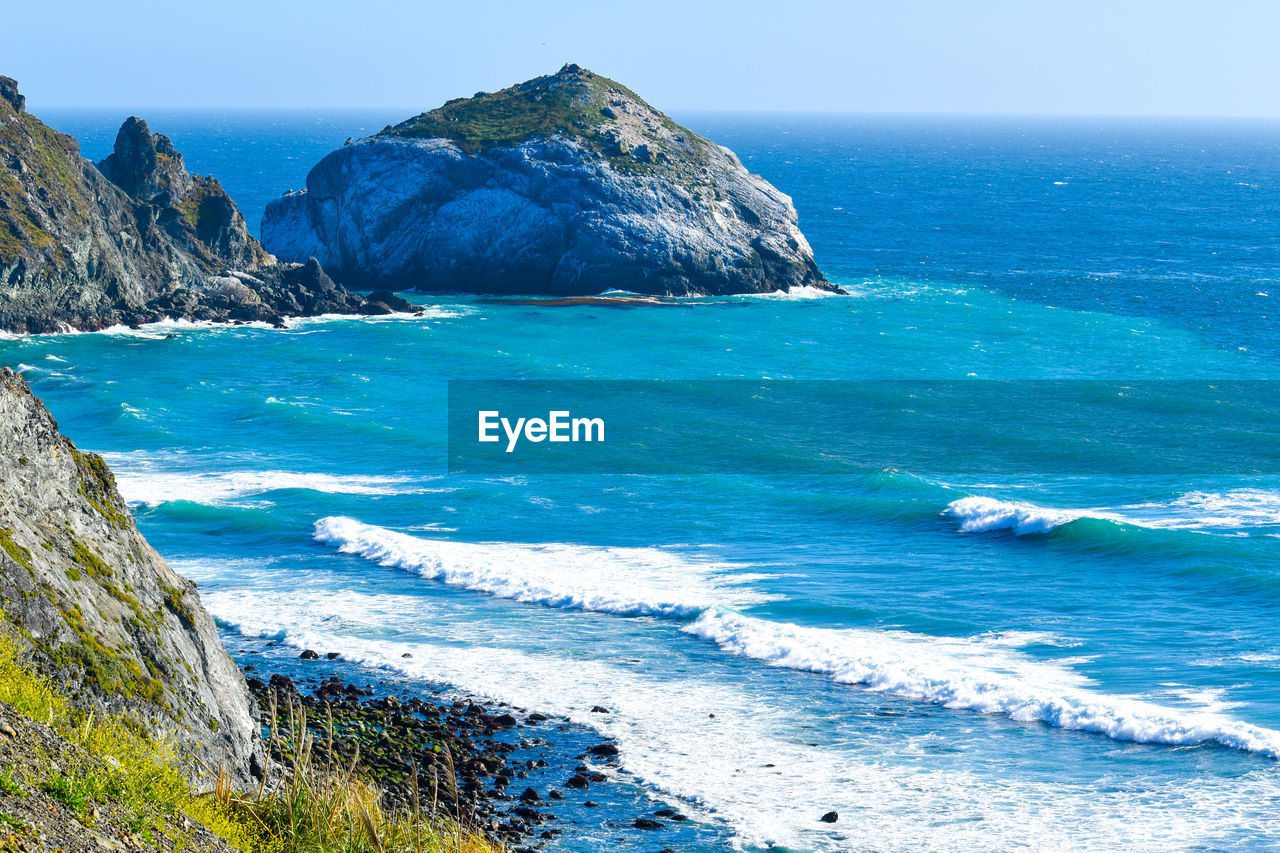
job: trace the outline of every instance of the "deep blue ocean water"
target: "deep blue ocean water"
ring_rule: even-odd
[[[147,538],[178,568],[196,579],[240,661],[289,665],[301,647],[342,652],[347,667],[567,715],[580,727],[562,736],[585,744],[597,729],[622,747],[620,784],[567,799],[557,813],[577,827],[555,850],[1263,850],[1280,844],[1280,476],[1255,472],[1115,474],[1082,459],[1066,425],[1043,424],[1016,440],[1035,446],[1044,464],[945,477],[902,463],[822,474],[820,453],[796,466],[786,441],[705,394],[696,414],[724,428],[705,440],[753,447],[753,466],[694,474],[499,476],[447,473],[445,411],[448,379],[1273,380],[1280,377],[1280,337],[1272,308],[1280,294],[1280,123],[692,115],[679,117],[793,196],[820,265],[851,297],[748,297],[677,309],[513,306],[462,296],[409,295],[426,306],[422,318],[300,320],[287,329],[161,327],[0,341],[0,362],[20,368],[72,439],[107,456]],[[269,198],[299,185],[323,153],[399,115],[148,115],[153,130],[169,133],[195,171],[217,174],[254,224]],[[124,116],[79,112],[43,116],[100,159]],[[991,420],[973,419],[945,451],[960,462],[1008,439]],[[691,815],[689,823],[650,834],[628,828],[638,811],[662,801]],[[1276,432],[1255,426],[1231,436],[1236,459],[1272,453]],[[1165,382],[1171,407],[1197,383]],[[1207,425],[1216,435],[1238,423],[1230,413]]]

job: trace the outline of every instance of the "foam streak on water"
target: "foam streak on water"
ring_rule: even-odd
[[[1259,727],[1218,714],[1171,709],[1156,703],[1089,690],[1089,680],[1060,664],[1039,661],[1013,650],[1000,638],[944,638],[885,631],[802,627],[709,610],[683,630],[716,643],[726,650],[774,665],[829,675],[839,682],[863,685],[877,691],[957,709],[1003,715],[1020,722],[1039,722],[1063,729],[1093,732],[1118,740],[1171,745],[1215,743],[1275,759],[1280,757],[1280,731]]]
[[[343,517],[329,517],[315,523],[316,540],[384,565],[408,570],[428,578],[522,602],[624,615],[690,616],[715,603],[728,601],[742,606],[772,598],[743,586],[760,575],[732,575],[731,566],[655,548],[602,548],[566,544],[472,543],[422,539]]]
[[[123,497],[131,504],[154,506],[173,501],[187,501],[214,506],[236,502],[244,498],[281,490],[301,489],[334,494],[361,495],[389,495],[419,492],[424,490],[407,477],[393,476],[342,475],[308,472],[261,470],[181,473],[170,471],[148,471],[123,469],[117,475],[117,484]]]

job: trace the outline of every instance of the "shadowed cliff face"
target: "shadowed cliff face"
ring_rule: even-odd
[[[32,651],[37,665],[84,707],[127,712],[156,732],[170,732],[210,769],[225,763],[242,783],[248,782],[263,747],[244,679],[223,649],[212,619],[202,607],[194,584],[173,571],[138,532],[102,458],[80,451],[58,432],[56,422],[15,372],[0,368],[0,601],[7,625]]]
[[[276,262],[249,233],[238,210],[216,179],[188,174],[181,155],[166,136],[152,133],[143,120],[131,117],[120,129],[113,153],[97,167],[81,157],[75,139],[52,130],[27,112],[15,81],[0,76],[0,331],[47,332],[69,328],[87,330],[173,318],[272,322],[289,315],[357,312],[365,301],[333,283],[321,270]]]
[[[261,227],[265,246],[284,260],[316,256],[333,276],[349,286],[500,293],[583,295],[614,289],[669,295],[769,292],[807,286],[837,291],[818,270],[790,199],[759,176],[749,174],[735,155],[672,121],[616,82],[571,65],[558,72],[494,93],[456,100],[329,154],[309,174],[306,190],[285,195],[269,204]]]
[[[214,178],[188,174],[182,157],[169,138],[161,134],[152,134],[146,122],[137,116],[125,121],[118,133],[112,154],[96,165],[99,171],[132,198],[149,208],[148,212],[171,240],[211,272],[228,265],[251,270],[270,264],[272,259],[250,233],[236,206]]]

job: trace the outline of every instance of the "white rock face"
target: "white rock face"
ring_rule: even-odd
[[[350,287],[519,294],[583,295],[614,289],[669,295],[771,292],[806,286],[834,290],[818,270],[790,199],[763,179],[748,173],[733,153],[684,129],[613,82],[570,65],[557,74],[463,103],[461,108],[519,99],[536,103],[570,92],[570,126],[510,143],[428,137],[450,105],[330,153],[310,172],[306,188],[271,202],[261,225],[265,248],[284,260],[317,258],[333,278]]]
[[[173,571],[139,533],[102,458],[80,451],[58,432],[57,424],[16,373],[0,368],[0,572],[1,627],[28,645],[38,666],[83,707],[130,714],[156,733],[167,733],[214,771],[224,765],[241,784],[249,784],[255,762],[261,768],[262,742],[245,681],[223,648],[212,619],[202,606],[194,584]],[[206,772],[201,779],[206,787],[214,781]]]

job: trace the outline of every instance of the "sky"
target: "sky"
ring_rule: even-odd
[[[18,79],[34,113],[42,107],[280,108],[393,107],[416,113],[455,97],[501,88],[574,61],[626,84],[661,109],[922,113],[1219,116],[1280,116],[1280,4],[1272,0],[1161,1],[903,0],[824,2],[813,0],[661,0],[392,2],[388,0],[247,0],[9,3],[0,32],[0,73]]]

